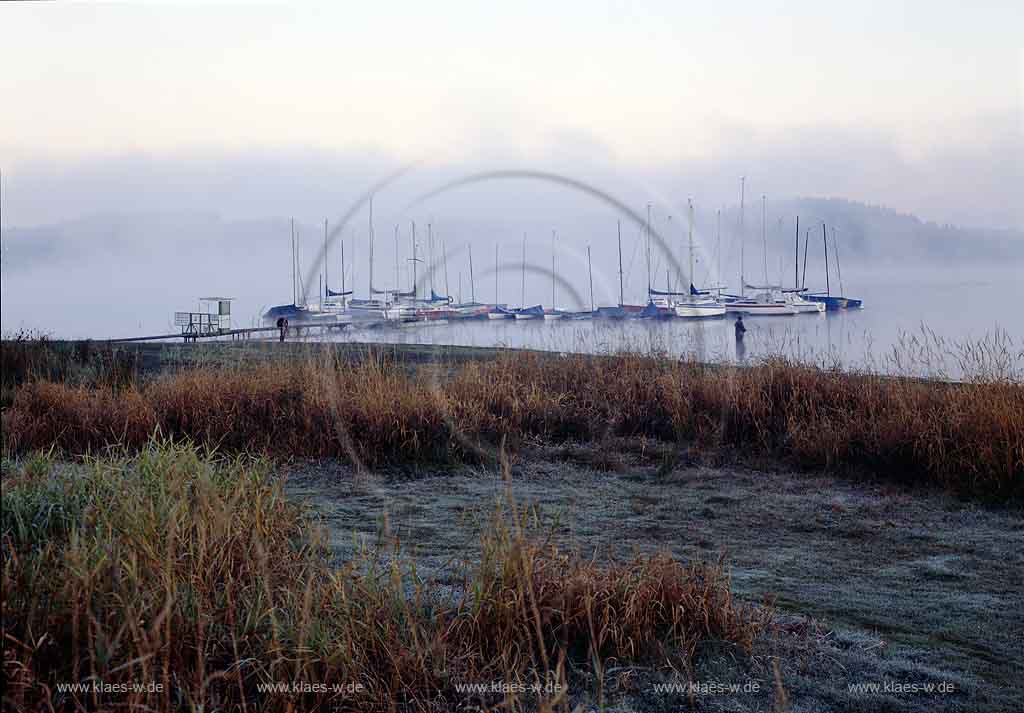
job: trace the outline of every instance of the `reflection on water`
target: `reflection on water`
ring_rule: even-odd
[[[750,361],[778,354],[809,363],[886,372],[958,378],[972,373],[971,360],[980,358],[1002,362],[1002,367],[1018,375],[1024,371],[1024,328],[1015,306],[1022,303],[1024,288],[1008,280],[975,281],[967,286],[931,281],[905,282],[879,281],[853,295],[864,298],[866,307],[860,310],[786,316],[756,316],[744,320],[747,330],[744,340],[737,342],[732,318],[708,320],[472,321],[389,329],[354,330],[341,335],[338,340],[417,344],[526,348],[560,352],[599,353],[639,352],[691,357],[706,362]],[[988,345],[978,351],[979,340]]]
[[[1021,315],[1024,295],[1021,266],[968,264],[945,268],[932,265],[884,272],[854,263],[844,274],[849,295],[864,299],[865,309],[855,311],[746,319],[745,354],[738,353],[732,318],[695,322],[681,320],[608,322],[564,321],[484,321],[399,329],[356,330],[338,335],[340,340],[532,348],[562,352],[651,352],[690,356],[707,362],[756,361],[766,355],[782,354],[813,363],[919,375],[962,377],[962,362],[983,359],[1001,366],[993,371],[1024,373],[1024,319]],[[176,332],[171,319],[175,310],[187,308],[190,299],[154,288],[152,274],[146,270],[128,270],[113,261],[83,263],[79,271],[88,277],[88,287],[67,291],[67,268],[55,265],[24,273],[5,273],[0,288],[3,293],[0,327],[5,334],[24,328],[36,328],[56,338],[112,338]],[[234,317],[238,326],[254,326],[277,289],[265,281],[247,276],[242,264],[237,274],[251,292],[238,294]],[[550,292],[526,295],[529,305],[550,299]],[[585,284],[586,271],[565,277],[578,286]],[[978,345],[988,334],[991,340],[972,352],[963,345]],[[562,304],[569,309],[589,309],[589,304]],[[193,287],[174,287],[184,294],[198,294]],[[1005,338],[992,340],[998,329]]]

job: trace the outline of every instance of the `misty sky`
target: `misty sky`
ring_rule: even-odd
[[[861,2],[719,3],[691,7],[679,2],[409,3],[372,2],[294,8],[280,4],[165,5],[5,4],[0,7],[0,168],[4,173],[4,224],[31,225],[129,209],[211,210],[239,218],[307,212],[308,219],[334,214],[368,183],[406,160],[433,166],[538,167],[586,177],[611,173],[674,195],[695,195],[706,205],[735,199],[736,176],[750,175],[755,194],[840,196],[884,204],[938,221],[998,227],[1022,227],[1022,96],[1024,12],[1019,2]]]

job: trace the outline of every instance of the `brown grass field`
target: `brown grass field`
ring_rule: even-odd
[[[513,449],[525,440],[599,442],[610,437],[655,439],[702,451],[777,458],[799,468],[856,470],[902,482],[924,483],[987,500],[1017,499],[1024,491],[1024,387],[1013,381],[949,383],[855,373],[804,366],[778,358],[748,367],[724,367],[645,356],[606,357],[503,352],[486,361],[401,368],[382,352],[369,352],[356,362],[319,351],[301,360],[189,369],[151,379],[119,378],[113,383],[75,384],[34,379],[18,388],[3,416],[4,446],[12,454],[53,447],[70,454],[97,453],[112,445],[135,450],[143,447],[154,433],[230,453],[259,452],[275,456],[338,457],[369,466],[391,463],[447,463],[493,458],[496,445],[504,439]]]
[[[404,361],[385,350],[292,349],[277,356],[148,370],[139,355],[86,346],[57,348],[28,339],[3,345],[3,565],[4,709],[17,710],[417,710],[574,710],[581,689],[594,707],[606,708],[605,685],[628,691],[634,675],[694,677],[710,665],[769,673],[770,710],[792,709],[778,663],[788,656],[812,662],[822,651],[808,643],[816,625],[777,621],[773,604],[735,598],[729,567],[720,556],[678,558],[665,547],[606,559],[565,547],[533,504],[517,502],[509,459],[542,447],[584,453],[597,471],[615,471],[621,450],[663,455],[655,478],[675,472],[678,462],[769,462],[859,482],[879,483],[1004,507],[1024,495],[1024,387],[1009,377],[940,382],[809,367],[777,358],[746,367],[714,366],[653,356],[598,357],[498,351],[483,359]],[[372,471],[480,467],[497,471],[505,483],[478,532],[473,552],[422,572],[397,536],[337,554],[313,512],[287,495],[279,472],[307,459],[343,465],[357,475],[337,485],[353,495]],[[507,690],[466,692],[461,683],[503,681]],[[691,697],[671,700],[694,709],[721,709]],[[638,494],[636,516],[662,501]],[[343,689],[267,689],[294,683]]]

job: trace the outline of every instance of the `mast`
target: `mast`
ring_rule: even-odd
[[[763,193],[762,198],[762,231],[763,253],[763,271],[764,285],[768,286],[767,257],[766,219],[766,197]]]
[[[806,272],[807,262],[809,243],[809,238],[810,228],[808,227],[805,232],[805,247],[803,264],[803,268],[800,287],[805,289],[806,283]]]
[[[651,211],[651,204],[647,203],[647,219],[645,225],[645,244],[647,268],[647,298],[649,303],[651,299],[651,289],[652,285],[651,270],[652,267],[651,262],[650,235]]]
[[[552,230],[552,296],[551,309],[554,310],[556,301],[555,266],[555,246],[556,234],[555,230]]]
[[[324,224],[324,286],[325,290],[323,293],[326,298],[329,288],[329,275],[328,268],[329,264],[328,241],[328,221],[325,217]]]
[[[588,271],[590,290],[590,297],[591,313],[593,313],[595,308],[594,305],[593,278],[592,273],[591,248],[589,244],[587,247],[588,263]]]
[[[839,260],[838,245],[835,225],[832,229],[833,241],[833,246],[837,269],[837,272],[840,284],[840,294],[841,296],[845,295],[841,274],[841,268]]]
[[[301,271],[300,248],[301,243],[300,234],[297,230],[295,236],[296,246],[296,250],[295,254],[296,266],[297,291],[299,296],[302,297],[303,306],[305,306],[305,298],[306,296],[302,280]]]
[[[799,217],[797,214],[796,218],[795,241],[795,251],[794,256],[795,260],[794,267],[794,288],[799,288]]]
[[[471,244],[472,243],[468,244],[469,254],[470,279],[471,295],[471,300],[474,304],[476,303],[475,296],[475,281],[473,268],[472,253],[472,248]]]
[[[434,268],[435,264],[434,255],[434,245],[432,231],[432,223],[428,221],[428,243],[429,257],[428,255],[429,265],[430,286],[431,292],[431,299],[432,301],[435,293],[434,274]]]
[[[522,273],[521,296],[521,308],[525,308],[525,285],[526,263],[526,235],[525,231],[523,235],[522,252]]]
[[[778,281],[780,289],[783,287],[783,253],[780,249],[779,259],[778,276]],[[781,240],[783,229],[783,224],[784,220],[782,216],[778,216],[777,221],[776,240],[781,244]]]
[[[693,232],[693,228],[694,212],[692,198],[688,198],[688,218],[689,222],[688,229],[688,242],[689,264],[689,281],[691,286],[694,285],[694,255]],[[689,287],[686,289],[688,299],[692,297]]]
[[[828,258],[827,231],[824,221],[822,225],[823,229],[823,239],[825,258],[826,286],[827,288],[827,295],[830,295],[829,277]]]
[[[341,290],[344,304],[344,293],[346,292],[345,285],[345,268],[344,245],[344,239],[342,236],[341,243]]]
[[[624,300],[623,275],[622,262],[621,223],[621,220],[617,220],[618,253],[619,270],[620,296],[619,304],[620,308],[624,305]]]
[[[499,251],[499,246],[497,243],[495,246],[495,301],[494,303],[496,307],[498,305],[499,289],[499,280],[498,273],[499,257],[498,259]]]
[[[414,301],[418,299],[417,262],[418,264],[416,239],[415,222],[411,219],[412,241],[412,249],[413,255],[412,259],[413,271],[413,297]]]
[[[719,288],[719,290],[716,296],[720,299],[721,277],[721,253],[720,249],[721,235],[721,209],[716,210],[716,262],[717,270],[716,283]]]
[[[448,279],[447,261],[446,254],[446,240],[442,240],[442,253],[444,270],[445,292],[449,303],[451,302],[451,298]]]
[[[369,259],[369,281],[370,299],[374,299],[373,276],[374,276],[373,269],[374,240],[373,221],[373,208],[372,195],[369,201]]]
[[[296,240],[294,226],[294,217],[291,220],[291,259],[292,263],[291,268],[292,273],[291,277],[293,285],[293,305],[297,306],[298,300],[296,276],[297,266],[297,260],[296,253],[297,249],[296,244]]]
[[[741,285],[740,295],[745,297],[745,236],[744,215],[745,211],[744,207],[745,197],[745,175],[741,179],[741,198],[739,222],[740,241],[741,253],[740,269]]]
[[[400,257],[399,234],[399,225],[395,223],[394,230],[395,252],[394,266],[395,270],[395,277],[394,288],[396,292],[400,290]]]

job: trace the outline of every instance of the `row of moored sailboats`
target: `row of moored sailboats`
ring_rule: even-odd
[[[797,221],[793,285],[769,284],[751,284],[746,281],[742,222],[744,191],[741,186],[740,240],[741,244],[740,290],[738,294],[726,292],[721,284],[697,288],[694,283],[693,203],[689,202],[688,258],[689,268],[688,289],[684,292],[655,289],[650,283],[650,214],[647,221],[648,285],[646,304],[626,304],[624,298],[621,228],[618,233],[619,277],[619,304],[611,307],[595,307],[589,247],[587,252],[591,307],[588,312],[525,304],[525,290],[527,266],[525,235],[523,240],[522,269],[522,299],[518,308],[498,301],[498,260],[495,252],[495,302],[476,302],[471,246],[469,252],[471,300],[467,302],[456,301],[449,295],[437,294],[434,283],[433,234],[429,236],[431,257],[428,275],[423,281],[429,284],[429,297],[420,295],[428,286],[419,284],[418,265],[424,261],[418,257],[414,222],[412,228],[411,289],[376,289],[373,282],[373,232],[372,203],[370,212],[369,291],[367,298],[356,298],[345,286],[344,245],[342,241],[342,290],[334,292],[325,279],[316,302],[304,300],[294,223],[292,231],[293,303],[270,308],[263,317],[270,322],[283,318],[293,321],[337,325],[360,323],[366,325],[438,324],[461,320],[508,320],[657,319],[668,318],[694,320],[721,318],[729,314],[749,316],[791,316],[862,307],[862,300],[832,294],[829,271],[829,245],[827,227],[821,224],[825,257],[826,289],[820,292],[809,292],[805,286],[810,230],[805,233],[803,275],[800,280],[800,248],[799,217]],[[557,286],[555,236],[552,232],[552,305],[556,304]],[[838,249],[833,231],[833,250],[841,285],[841,273],[838,263]],[[447,287],[447,255],[445,251],[443,260],[444,280]],[[327,249],[327,225],[324,221],[325,253]],[[396,225],[396,257],[398,244],[398,230]]]

